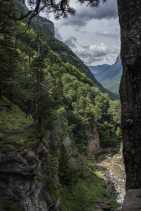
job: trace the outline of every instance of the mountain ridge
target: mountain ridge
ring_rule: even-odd
[[[117,57],[116,62],[113,64],[112,65],[106,64],[94,66],[89,66],[89,68],[92,73],[95,77],[104,87],[110,91],[116,93],[114,94],[119,94],[119,86],[122,73],[122,66],[121,62],[120,57]]]

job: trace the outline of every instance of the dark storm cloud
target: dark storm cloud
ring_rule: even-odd
[[[96,8],[92,7],[81,6],[77,8],[77,12],[76,12],[75,16],[72,16],[67,19],[63,22],[65,24],[81,26],[83,26],[87,24],[87,22],[93,19],[106,19],[117,18],[118,15],[117,10],[117,1],[115,0],[107,0],[107,2],[103,4]]]

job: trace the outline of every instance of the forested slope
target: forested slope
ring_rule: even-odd
[[[109,96],[101,91],[94,80],[89,76],[82,62],[73,62],[78,58],[68,49],[66,50],[65,46],[57,40],[53,40],[53,35],[46,30],[42,31],[42,21],[37,19],[39,25],[33,26],[28,29],[26,23],[20,22],[16,23],[8,18],[7,14],[1,6],[1,15],[6,22],[8,27],[4,28],[3,32],[0,37],[0,52],[1,56],[0,69],[1,82],[0,85],[0,184],[1,191],[0,196],[0,208],[5,211],[28,210],[28,211],[39,210],[43,211],[50,210],[77,211],[81,210],[86,211],[96,209],[96,206],[104,206],[113,211],[116,204],[113,195],[107,190],[106,185],[101,176],[96,170],[94,161],[95,155],[102,147],[113,147],[118,145],[120,140],[119,121],[119,103],[111,100]],[[6,2],[3,6],[14,10],[14,4]],[[43,18],[43,24],[47,24]]]

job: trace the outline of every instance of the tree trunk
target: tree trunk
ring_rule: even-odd
[[[127,192],[123,208],[124,211],[130,210],[132,211],[141,210],[141,0],[118,0],[119,14],[120,23],[121,27],[121,55],[123,66],[123,74],[121,82],[120,93],[121,99],[122,115],[122,119],[123,145],[123,152],[125,164],[126,174],[126,188]]]

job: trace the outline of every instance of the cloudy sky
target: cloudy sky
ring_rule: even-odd
[[[56,30],[56,36],[67,44],[87,65],[95,65],[102,64],[106,63],[111,64],[115,62],[116,58],[119,54],[120,50],[120,32],[118,20],[116,0],[107,0],[107,2],[103,4],[103,3],[97,8],[93,8],[86,5],[82,5],[73,0],[70,1],[74,3],[72,5],[76,10],[75,16],[70,16],[67,18],[56,20],[52,17],[51,18],[55,24]]]

